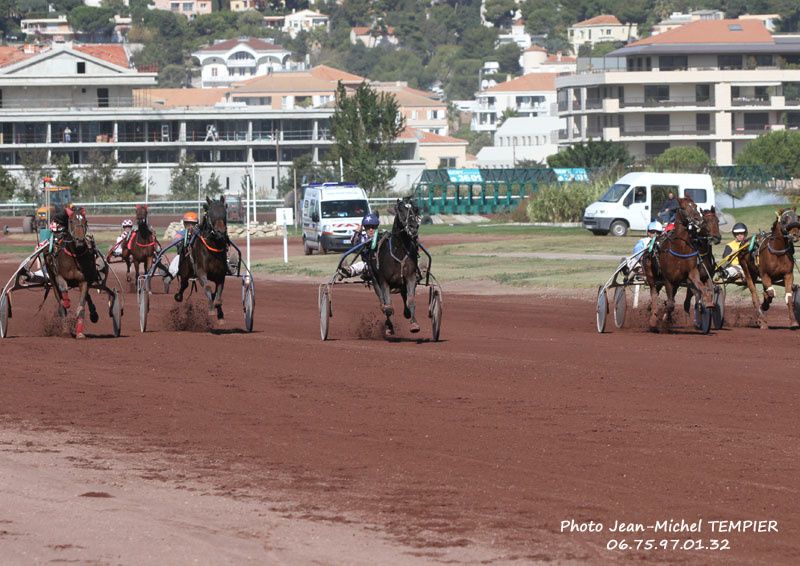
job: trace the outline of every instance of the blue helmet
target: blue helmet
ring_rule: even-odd
[[[375,212],[370,212],[364,216],[361,223],[363,227],[372,227],[376,228],[380,225],[380,221],[378,216]]]
[[[648,232],[652,231],[659,232],[663,232],[663,228],[662,224],[658,221],[653,221],[648,224],[647,229]]]

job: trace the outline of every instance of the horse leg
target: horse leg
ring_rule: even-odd
[[[217,318],[220,322],[224,319],[224,315],[222,307],[222,297],[224,286],[224,279],[219,283],[217,283],[214,301],[214,306],[217,312]]]
[[[76,334],[76,339],[85,339],[86,337],[84,333],[84,319],[86,300],[88,289],[88,282],[82,281],[79,287],[79,291],[80,295],[79,300],[79,304],[77,312],[77,317],[75,330]]]
[[[212,289],[211,281],[209,281],[205,273],[198,277],[209,302],[208,313],[210,315],[214,314],[215,307],[214,292]]]
[[[130,282],[131,280],[131,276],[130,272],[131,266],[131,261],[130,256],[126,256],[125,255],[124,260],[126,264],[126,282]]]
[[[383,312],[386,317],[384,334],[388,337],[394,335],[394,330],[391,318],[393,314],[393,309],[391,303],[391,293],[388,284],[381,282],[376,282],[375,289],[381,303],[381,307]]]
[[[410,330],[412,333],[416,333],[420,331],[420,326],[415,317],[415,295],[417,282],[415,276],[406,279],[406,284],[404,296],[405,307],[405,311],[408,312],[407,318],[410,318]]]
[[[656,285],[654,284],[649,286],[650,290],[650,295],[651,299],[650,304],[651,313],[649,323],[649,328],[651,332],[657,332],[658,328],[658,303],[659,291]]]
[[[91,297],[91,294],[87,292],[86,297],[86,303],[88,307],[90,316],[90,321],[93,323],[97,323],[99,319],[99,316],[93,301]]]
[[[666,307],[664,317],[664,321],[669,326],[671,326],[673,322],[673,318],[675,303],[674,299],[677,293],[678,287],[673,285],[671,282],[667,281],[665,286],[666,298]]]
[[[71,303],[68,294],[68,286],[65,279],[59,273],[56,277],[56,283],[61,299],[61,305],[63,312],[62,316],[66,316],[66,312],[70,309]]]
[[[789,322],[790,328],[796,328],[800,327],[800,323],[796,320],[793,302],[793,272],[789,271],[784,277],[785,293],[785,298],[789,314]]]
[[[774,288],[772,284],[772,280],[771,276],[765,273],[762,273],[762,284],[764,291],[763,301],[760,309],[764,312],[768,311],[771,303],[775,295]]]
[[[177,302],[182,302],[184,293],[187,288],[188,288],[189,284],[189,278],[182,276],[179,271],[178,278],[180,282],[180,286],[179,290],[175,294],[173,299]]]

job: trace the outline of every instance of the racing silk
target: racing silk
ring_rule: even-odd
[[[650,236],[646,236],[638,240],[633,249],[633,253],[634,255],[648,248],[650,244],[652,238]]]
[[[130,236],[131,232],[131,231],[127,230],[123,230],[121,234],[117,237],[115,244],[115,248],[119,246],[121,242],[126,241],[129,236]]]
[[[727,243],[723,251],[723,258],[727,258],[732,254],[738,251],[749,243],[749,239],[745,238],[744,241],[740,242],[735,239],[731,242]],[[736,266],[740,264],[738,254],[730,260],[730,265]]]

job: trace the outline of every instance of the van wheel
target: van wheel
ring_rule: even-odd
[[[313,251],[307,244],[305,236],[303,236],[303,240],[304,254],[307,255],[312,255]]]
[[[610,229],[610,233],[615,236],[619,237],[623,237],[627,234],[628,226],[624,221],[620,220],[616,220],[611,224]]]

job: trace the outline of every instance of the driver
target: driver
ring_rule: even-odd
[[[176,255],[171,261],[169,267],[170,277],[175,278],[179,272],[180,262],[188,243],[198,224],[198,216],[196,212],[192,211],[187,211],[183,216],[182,221],[183,225],[183,229],[178,231],[174,240],[180,240],[176,247]]]
[[[748,229],[744,223],[738,222],[733,227],[732,232],[734,239],[727,243],[723,251],[723,261],[728,261],[724,259],[733,256],[730,260],[730,265],[724,269],[725,277],[731,281],[743,280],[744,276],[743,270],[739,261],[739,252],[746,244]]]
[[[361,274],[365,271],[368,259],[368,255],[376,244],[377,232],[380,222],[378,215],[374,212],[370,212],[363,217],[360,228],[353,234],[352,243],[355,246],[372,241],[372,245],[364,245],[361,249],[360,254],[361,258],[350,265],[341,267],[340,272],[343,277],[353,277]]]
[[[658,220],[652,220],[647,227],[647,235],[639,240],[638,240],[633,249],[633,254],[628,258],[626,267],[628,271],[641,271],[641,257],[644,251],[648,249],[653,239],[658,237],[663,231],[663,226]]]
[[[121,226],[122,231],[119,236],[118,236],[114,245],[109,252],[107,259],[114,257],[121,257],[124,243],[130,235],[133,228],[133,223],[131,219],[126,219],[122,221]]]

